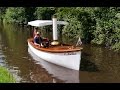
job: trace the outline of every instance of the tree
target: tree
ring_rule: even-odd
[[[8,9],[7,7],[6,13],[4,19],[5,22],[12,23],[17,23],[15,22],[20,23],[24,23],[26,19],[25,16],[25,9],[23,7],[19,7],[13,8],[15,7],[9,7]]]
[[[50,20],[51,20],[52,15],[55,13],[55,8],[45,7],[37,7],[36,10],[37,11],[33,14],[35,15],[37,19]]]
[[[0,18],[2,21],[5,14],[7,7],[0,7]]]

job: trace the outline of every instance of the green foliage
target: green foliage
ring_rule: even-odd
[[[113,49],[116,51],[120,51],[120,42],[116,43],[112,46],[112,50]]]
[[[95,29],[95,24],[96,22],[91,14],[91,12],[85,9],[83,12],[83,10],[79,11],[79,18],[78,18],[80,22],[81,20],[82,26],[82,30],[84,37],[84,41],[89,43],[94,37],[93,38],[93,34],[92,34]]]
[[[13,8],[15,7],[9,7],[8,9],[7,7],[6,13],[4,19],[5,22],[10,23],[17,23],[15,22],[20,23],[24,23],[26,19],[25,16],[25,9],[23,7],[19,7]]]
[[[68,36],[69,37],[74,39],[79,37],[81,34],[81,38],[82,36],[81,23],[74,17],[67,16],[69,17],[66,18],[69,23],[68,25],[64,26],[63,30],[63,34]]]
[[[7,68],[0,67],[0,83],[15,83],[15,80],[13,76],[8,72],[9,71],[5,69]]]
[[[70,23],[68,24],[70,25],[66,26],[65,27],[63,30],[63,34],[66,33],[64,34],[69,33],[66,35],[69,35],[69,37],[78,38],[79,36],[83,39],[84,39],[85,42],[90,42],[90,41],[93,37],[92,33],[95,28],[94,26],[95,22],[93,18],[92,17],[91,13],[93,10],[91,7],[90,10],[87,9],[83,7],[79,8],[81,7],[74,8],[76,7],[69,7],[71,8],[67,7],[61,7],[63,8],[58,8],[57,13],[56,11],[56,15],[57,15],[59,20],[64,20]]]
[[[3,20],[7,7],[0,7],[0,20]]]
[[[120,23],[120,19],[118,17],[117,12],[118,14],[118,10],[117,8],[109,7],[110,8],[106,7],[101,7],[103,8],[96,8],[94,12],[96,17],[96,30],[93,32],[94,38],[92,41],[93,42],[100,45],[104,45],[105,46],[116,50],[120,49],[119,45],[120,39],[120,35],[119,37],[120,33],[120,25],[119,27]],[[117,18],[116,16],[117,14]]]
[[[34,15],[36,19],[45,20],[51,20],[53,15],[55,12],[55,8],[53,7],[36,7],[36,11],[35,11]],[[50,31],[52,27],[51,26],[47,26],[41,29],[46,29],[46,31]]]
[[[71,7],[72,8],[65,7],[61,7],[63,8],[58,8],[57,12],[56,13],[58,20],[63,20],[68,22],[69,24],[65,26],[64,26],[62,31],[63,35],[65,35],[70,38],[75,39],[79,37],[81,35],[82,38],[81,22],[79,21],[77,16],[76,16],[78,12],[77,13],[77,9],[75,12],[75,8]]]
[[[35,15],[37,19],[50,20],[51,20],[52,15],[55,13],[55,9],[53,7],[52,9],[49,7],[37,7],[36,10],[37,11],[33,14]]]
[[[25,14],[26,22],[27,22],[35,20],[35,16],[34,15],[36,8],[34,7],[24,7],[25,9]]]

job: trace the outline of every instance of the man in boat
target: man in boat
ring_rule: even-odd
[[[34,37],[34,44],[39,46],[42,47],[46,47],[44,48],[49,47],[49,40],[47,38],[43,38],[41,37],[39,32],[38,31]]]
[[[42,37],[41,37],[39,32],[37,32],[34,37],[34,44],[38,46],[43,46],[42,43],[43,40]]]

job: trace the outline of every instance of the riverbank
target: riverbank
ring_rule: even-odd
[[[13,75],[9,73],[9,71],[5,68],[0,66],[0,83],[15,83],[15,80],[13,76],[11,76]]]

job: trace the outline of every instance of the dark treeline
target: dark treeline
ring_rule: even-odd
[[[63,20],[69,22],[69,25],[64,26],[62,29],[62,34],[66,35],[69,37],[73,38],[77,38],[80,36],[84,42],[85,43],[90,43],[98,45],[101,45],[117,51],[119,51],[120,49],[120,7],[0,7],[0,17],[3,22],[10,23],[27,24],[27,22],[32,21],[30,20],[42,19],[51,20],[52,15],[57,15],[58,20]]]

